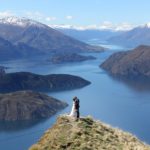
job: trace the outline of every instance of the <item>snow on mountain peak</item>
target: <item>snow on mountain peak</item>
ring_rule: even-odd
[[[36,21],[29,19],[25,18],[21,18],[12,16],[11,17],[7,17],[3,18],[0,19],[0,23],[5,24],[10,24],[16,26],[24,27],[32,25],[32,26],[45,27],[45,25]]]

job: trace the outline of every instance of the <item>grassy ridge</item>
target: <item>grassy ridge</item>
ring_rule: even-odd
[[[57,120],[56,124],[51,128],[45,132],[45,133],[42,137],[37,144],[33,145],[29,150],[150,150],[150,146],[147,145],[143,143],[135,137],[132,135],[126,132],[124,132],[119,129],[113,128],[109,126],[98,121],[94,121],[91,117],[82,118],[78,121],[76,121],[69,117],[65,116],[60,116]]]

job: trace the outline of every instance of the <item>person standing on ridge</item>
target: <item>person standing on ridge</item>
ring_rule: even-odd
[[[75,103],[75,107],[77,114],[77,119],[81,118],[80,117],[80,110],[79,112],[80,105],[80,101],[79,100],[75,95],[74,99]]]
[[[79,103],[79,99],[75,96],[73,99],[73,103],[71,111],[69,115],[71,117],[75,117],[73,118],[79,119],[80,117],[79,107],[80,107]]]

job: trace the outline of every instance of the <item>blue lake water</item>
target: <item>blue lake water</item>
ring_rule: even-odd
[[[37,123],[35,122],[24,122],[8,123],[0,122],[0,150],[26,150],[33,144],[37,142],[40,137],[41,137],[45,130],[52,126],[56,119],[59,114],[69,113],[71,109],[72,99],[74,96],[78,96],[80,100],[81,110],[81,115],[85,116],[89,115],[93,117],[111,125],[132,133],[142,140],[150,144],[150,121],[149,117],[150,111],[150,89],[146,88],[142,85],[137,85],[133,83],[132,84],[116,80],[109,76],[106,72],[99,68],[99,65],[108,57],[114,52],[122,50],[121,47],[107,45],[112,48],[106,52],[100,53],[91,53],[98,58],[95,60],[78,63],[58,65],[50,65],[49,62],[44,59],[40,58],[35,59],[34,62],[29,60],[21,60],[5,62],[1,63],[0,65],[11,67],[6,72],[29,71],[35,73],[42,74],[61,73],[65,73],[80,76],[92,82],[92,84],[88,86],[81,89],[74,90],[62,92],[46,93],[51,96],[67,102],[70,106],[68,107],[51,118]]]

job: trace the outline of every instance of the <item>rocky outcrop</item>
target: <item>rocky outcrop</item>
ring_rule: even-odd
[[[68,54],[65,53],[63,54],[54,55],[50,60],[51,62],[55,64],[64,63],[65,63],[80,62],[88,60],[90,60],[97,59],[95,57],[91,56],[85,56],[74,53],[66,53]]]
[[[74,89],[81,88],[90,84],[90,82],[80,77],[71,75],[63,74],[59,74],[43,75],[39,75],[27,72],[17,72],[15,73],[9,73],[4,75],[0,77],[0,92],[6,93],[7,92],[11,92],[21,90],[25,90],[44,91],[49,92],[56,91],[69,90]]]
[[[19,91],[21,92],[17,92],[6,94],[0,94],[0,120],[10,121],[23,120],[35,120],[49,117],[53,115],[60,110],[66,107],[67,105],[67,104],[56,99],[48,96],[44,94],[30,91]]]
[[[101,67],[113,75],[118,76],[126,77],[131,78],[136,78],[134,77],[141,78],[149,78],[150,80],[150,46],[143,46],[145,45],[137,47],[133,50],[125,52],[119,52],[114,54],[108,58],[105,62],[101,64]]]
[[[31,150],[104,150],[102,149],[109,150],[150,150],[150,146],[147,145],[143,143],[134,136],[130,134],[119,129],[113,128],[108,125],[105,124],[98,121],[93,120],[91,117],[82,118],[78,121],[76,121],[71,118],[66,116],[61,116],[63,117],[59,117],[53,127],[46,131],[37,144],[33,145],[30,149]]]

